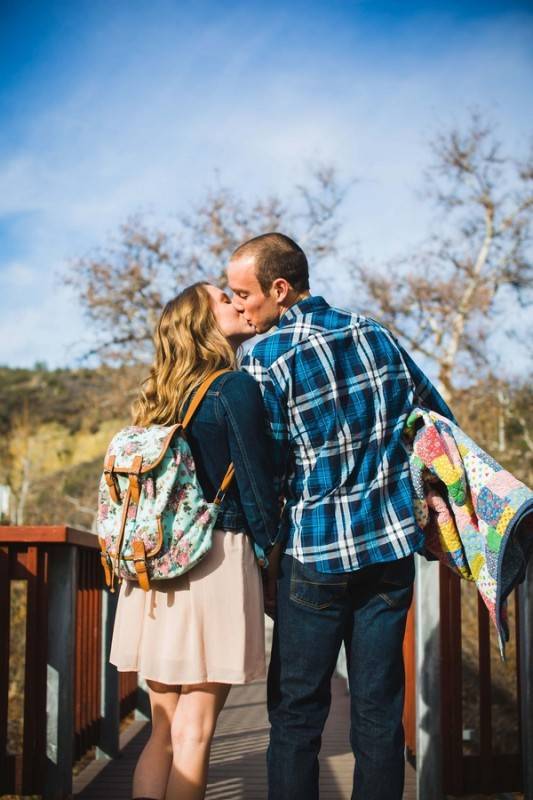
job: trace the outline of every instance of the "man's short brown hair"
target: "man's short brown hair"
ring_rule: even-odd
[[[253,238],[245,242],[236,249],[232,255],[232,260],[245,256],[251,256],[255,257],[256,276],[264,294],[269,292],[274,281],[278,278],[284,278],[297,292],[303,292],[309,290],[309,271],[307,259],[303,251],[296,242],[287,236],[278,232],[271,232]]]

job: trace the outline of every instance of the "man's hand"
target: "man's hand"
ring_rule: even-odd
[[[269,565],[263,572],[262,576],[263,580],[264,606],[266,614],[274,620],[276,612],[277,590],[277,580],[279,572],[279,565],[281,557],[281,545],[277,544],[272,549],[268,555]]]

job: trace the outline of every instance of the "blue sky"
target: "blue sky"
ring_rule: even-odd
[[[530,136],[533,76],[533,13],[529,2],[291,2],[247,3],[173,2],[169,0],[60,1],[0,0],[0,363],[26,366],[43,359],[52,366],[71,364],[92,339],[74,295],[58,278],[65,262],[102,243],[130,213],[145,209],[163,221],[177,211],[187,209],[213,185],[218,170],[223,182],[251,196],[286,191],[303,177],[308,162],[317,159],[335,163],[343,175],[359,177],[346,209],[346,236],[366,258],[377,263],[411,248],[427,234],[432,212],[415,192],[427,157],[426,142],[441,126],[465,119],[470,106],[481,106],[499,125],[500,135],[510,149],[525,151]],[[331,282],[330,298],[339,303],[347,293],[341,276]]]

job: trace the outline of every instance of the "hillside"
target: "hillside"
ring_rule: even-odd
[[[91,529],[94,516],[97,483],[106,447],[113,433],[129,421],[129,408],[141,379],[140,370],[131,368],[112,369],[108,368],[70,370],[62,369],[50,371],[38,365],[34,370],[0,367],[0,431],[7,445],[3,450],[0,462],[0,483],[10,485],[12,493],[11,521],[29,524],[67,524]]]
[[[32,524],[61,523],[91,528],[94,520],[97,483],[106,446],[113,433],[129,421],[129,410],[146,370],[138,367],[48,370],[40,364],[33,369],[0,367],[0,433],[7,444],[0,458],[0,483],[11,486],[13,500],[10,520]],[[495,386],[488,381],[459,394],[451,404],[463,428],[503,465],[527,483],[533,482],[533,453],[528,435],[533,417],[532,391],[529,386]]]

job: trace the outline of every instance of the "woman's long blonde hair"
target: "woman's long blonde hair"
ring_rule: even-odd
[[[236,356],[231,346],[220,330],[210,304],[210,297],[205,284],[200,282],[188,287],[166,304],[157,326],[154,337],[156,353],[149,375],[142,384],[140,395],[132,406],[133,424],[141,426],[155,424],[170,425],[182,419],[185,403],[191,395],[210,374],[222,368],[237,369]]]

